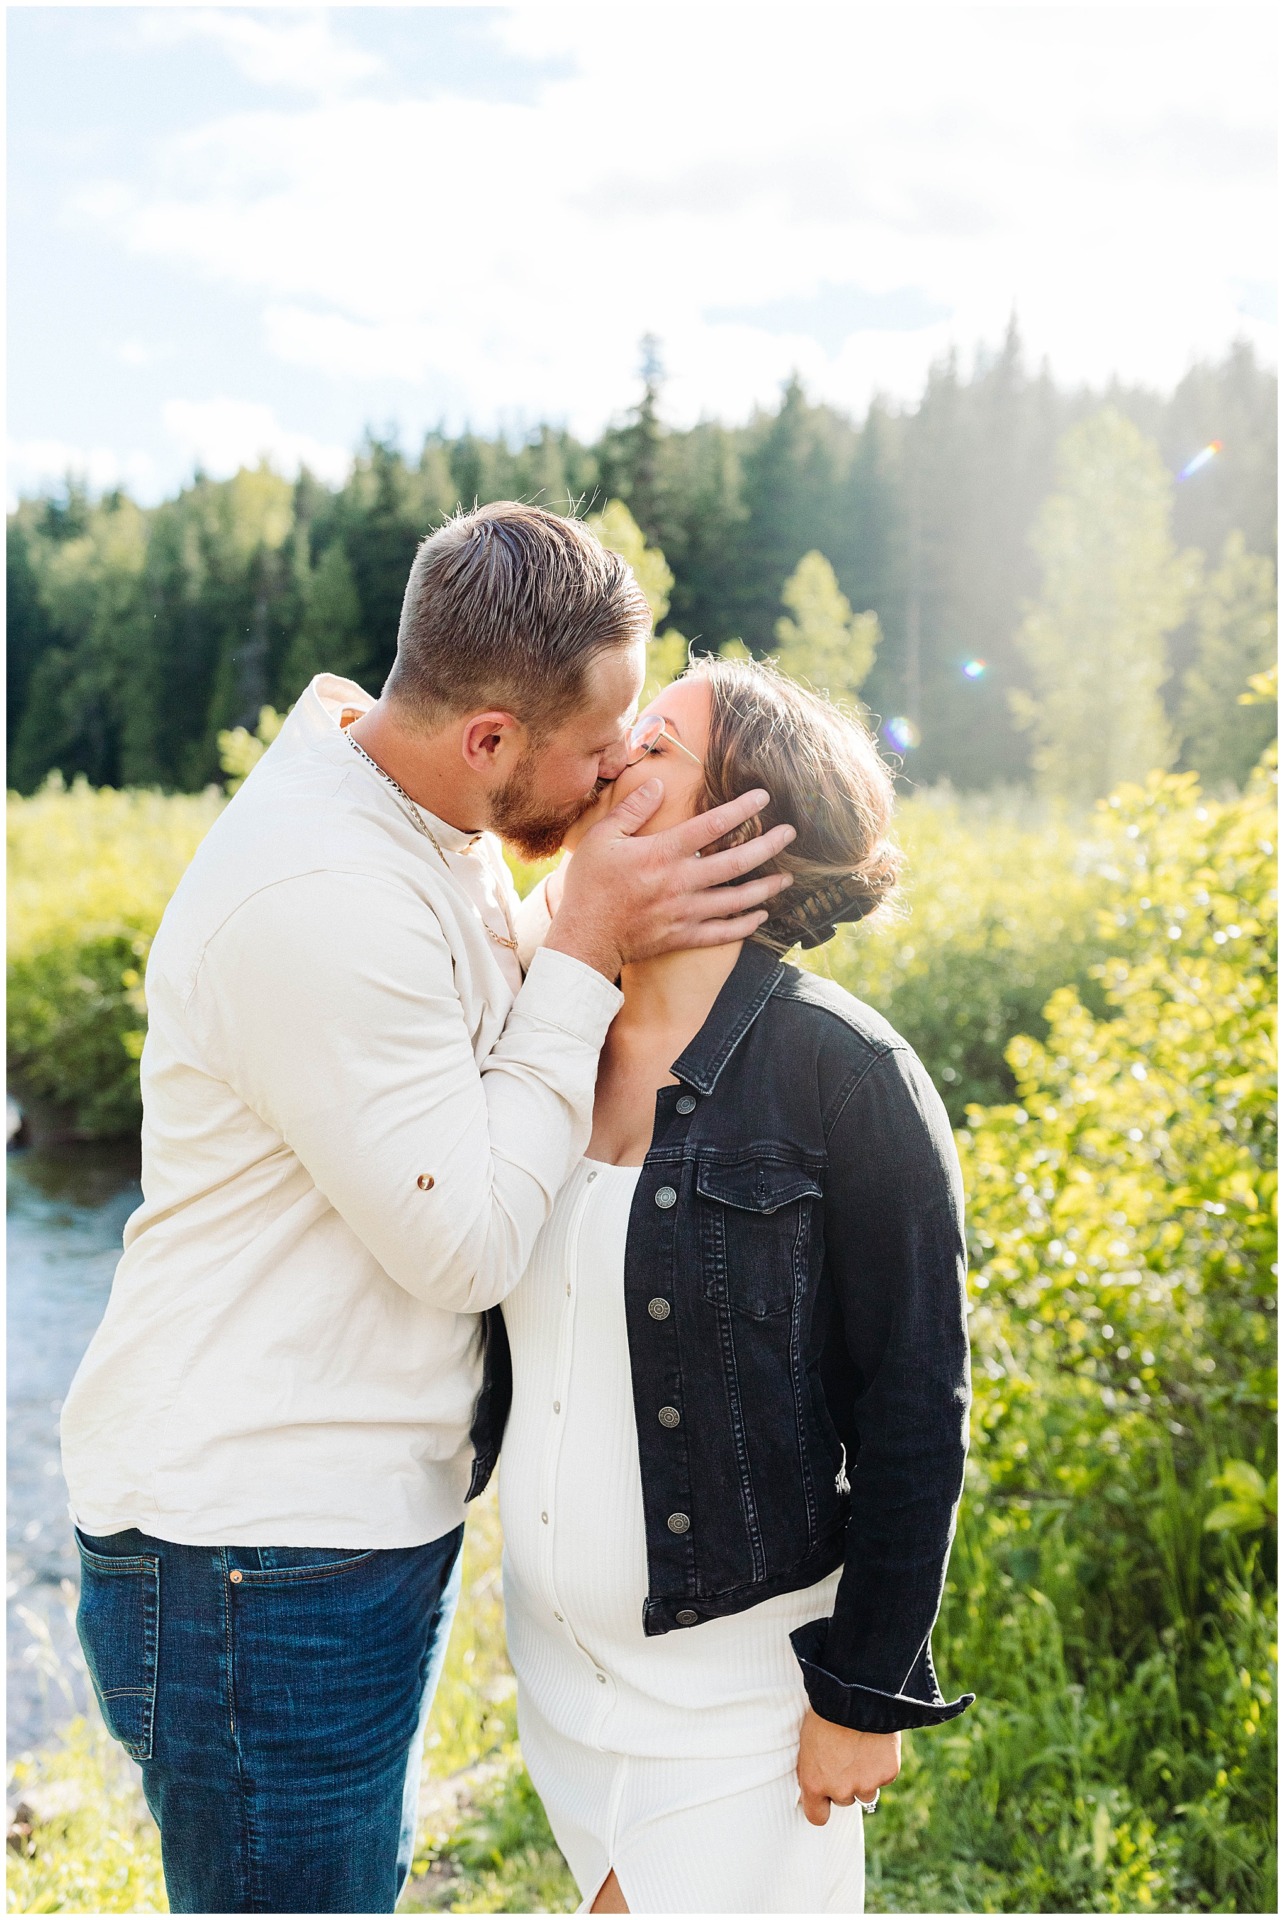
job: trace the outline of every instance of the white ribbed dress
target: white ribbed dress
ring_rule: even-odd
[[[788,1637],[792,1628],[831,1612],[838,1576],[696,1628],[648,1638],[641,1627],[648,1569],[623,1291],[624,1252],[629,1212],[640,1169],[584,1161],[562,1190],[523,1280],[503,1306],[514,1364],[514,1395],[500,1473],[508,1644],[517,1680],[520,1737],[529,1772],[588,1908],[612,1866],[633,1912],[862,1913],[864,1858],[860,1808],[833,1808],[827,1826],[814,1829],[800,1810],[795,1770],[806,1692]]]

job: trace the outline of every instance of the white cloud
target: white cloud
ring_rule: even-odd
[[[20,497],[55,490],[70,476],[86,484],[94,493],[121,486],[137,493],[150,493],[156,479],[155,463],[147,454],[137,451],[123,455],[116,449],[102,445],[84,447],[55,438],[9,439],[7,446],[7,492],[10,511]]]
[[[210,34],[257,77],[306,87],[317,97],[296,108],[245,112],[209,123],[166,147],[155,177],[139,189],[100,181],[80,204],[133,252],[247,291],[261,302],[263,341],[273,358],[348,382],[401,381],[447,398],[452,421],[551,416],[593,433],[632,391],[639,334],[658,332],[669,371],[668,416],[743,415],[797,366],[815,394],[858,408],[879,388],[909,398],[943,347],[997,341],[1015,305],[1029,346],[1065,380],[1176,380],[1194,353],[1215,353],[1244,328],[1242,285],[1270,280],[1272,67],[1251,9],[815,7],[725,9],[721,7],[523,7],[491,16],[509,54],[574,57],[574,74],[544,82],[527,105],[459,97],[377,99],[370,56],[344,42],[331,16],[192,12],[161,31]],[[804,329],[714,321],[707,313],[810,298],[826,286],[880,297],[907,290],[950,320],[901,329],[868,325],[824,346]]]
[[[283,88],[322,97],[342,93],[384,71],[382,60],[340,39],[326,12],[280,10],[268,17],[226,8],[159,7],[141,13],[137,22],[141,36],[155,44],[172,44],[180,40],[205,39],[221,49],[244,76],[259,86]]]
[[[309,435],[282,427],[271,407],[224,397],[202,402],[174,399],[164,406],[164,424],[167,433],[189,465],[198,465],[214,478],[225,477],[266,457],[277,470],[293,476],[303,464],[319,477],[336,484],[344,480],[352,458],[349,450],[320,442]]]

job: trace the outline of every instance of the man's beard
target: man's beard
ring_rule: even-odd
[[[509,780],[496,790],[491,799],[489,826],[505,841],[511,844],[525,860],[536,861],[551,857],[561,849],[567,832],[576,820],[597,802],[601,783],[578,801],[556,810],[532,811],[532,794],[535,786],[536,754],[530,751]]]

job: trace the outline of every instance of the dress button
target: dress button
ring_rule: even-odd
[[[691,1609],[681,1609],[675,1615],[676,1622],[681,1626],[691,1626],[698,1623],[699,1617],[698,1613]]]
[[[665,1405],[659,1409],[658,1416],[659,1423],[666,1429],[673,1429],[679,1426],[681,1418],[679,1411],[674,1407]]]
[[[667,1524],[669,1530],[676,1535],[683,1535],[690,1529],[691,1521],[687,1514],[680,1512],[675,1512],[668,1517]]]
[[[657,1297],[649,1300],[647,1311],[651,1318],[656,1321],[664,1321],[669,1317],[671,1310],[670,1304],[665,1298]]]
[[[696,1098],[688,1094],[684,1094],[676,1101],[676,1112],[684,1115],[689,1114],[695,1110],[697,1103]]]
[[[231,1571],[229,1577],[231,1582],[235,1584],[240,1584],[243,1579],[243,1575],[239,1568]]]
[[[663,1186],[655,1193],[655,1205],[661,1209],[669,1209],[675,1205],[677,1198],[676,1190],[670,1186]]]

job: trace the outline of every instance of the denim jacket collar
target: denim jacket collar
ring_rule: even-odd
[[[722,987],[702,1028],[670,1069],[675,1076],[707,1097],[712,1092],[727,1062],[776,989],[786,969],[776,952],[751,939],[745,941],[735,966]]]

